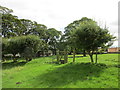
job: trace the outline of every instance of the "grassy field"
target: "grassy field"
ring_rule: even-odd
[[[21,60],[20,61],[16,63],[8,62],[3,63],[3,74],[2,72],[3,77],[2,84],[3,88],[118,88],[118,69],[120,66],[119,64],[118,66],[118,54],[99,54],[98,57],[98,64],[93,64],[89,63],[90,61],[90,60],[89,56],[85,57],[82,57],[82,55],[76,55],[76,62],[74,63],[72,63],[72,57],[70,54],[69,59],[69,63],[65,64],[56,64],[51,62],[54,61],[55,61],[55,56],[49,57],[45,57],[37,58],[27,63],[25,61]]]

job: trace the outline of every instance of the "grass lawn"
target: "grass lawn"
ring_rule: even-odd
[[[2,83],[2,87],[5,88],[118,88],[118,69],[120,66],[119,64],[118,66],[118,54],[99,54],[98,57],[98,64],[89,64],[90,60],[89,56],[85,57],[82,57],[82,55],[76,55],[76,62],[74,63],[72,63],[72,55],[69,55],[69,63],[65,64],[59,64],[51,63],[51,61],[54,61],[55,56],[49,57],[45,57],[37,58],[27,63],[25,61],[21,60],[20,61],[16,63],[8,62],[3,63],[2,71],[3,69],[2,77],[3,75]]]

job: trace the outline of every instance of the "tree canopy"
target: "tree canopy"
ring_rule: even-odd
[[[74,36],[74,42],[78,48],[81,48],[87,51],[87,52],[90,56],[91,58],[91,62],[94,62],[92,56],[95,51],[99,49],[97,48],[100,47],[107,45],[105,44],[109,42],[109,41],[113,41],[111,40],[116,38],[112,36],[107,29],[108,28],[102,28],[99,26],[98,26],[96,22],[91,19],[83,18],[82,19],[78,21],[80,21],[79,24],[77,20],[76,23],[77,21],[77,25],[74,21],[75,24],[71,23],[73,24],[69,24],[73,26],[70,26],[68,25],[69,28],[66,29],[68,30],[67,33],[68,33],[69,30],[69,36],[73,38]],[[74,29],[73,27],[74,25]],[[70,28],[71,27],[73,28]]]

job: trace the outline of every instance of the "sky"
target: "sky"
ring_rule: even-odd
[[[63,32],[65,27],[69,24],[76,20],[78,20],[82,18],[82,17],[86,17],[91,18],[98,22],[98,23],[101,27],[107,26],[111,34],[118,37],[118,4],[119,0],[0,0],[0,5],[11,9],[14,11],[13,14],[14,15],[18,16],[18,18],[30,19],[30,20],[38,22],[39,24],[43,24],[47,26],[49,28],[54,28],[58,30]],[[115,41],[113,45],[114,46],[118,46],[118,41]]]

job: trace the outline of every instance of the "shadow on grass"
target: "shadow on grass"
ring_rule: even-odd
[[[28,62],[23,61],[21,62],[8,62],[2,63],[2,68],[3,70],[8,69],[10,69],[18,66],[22,66],[26,64]]]
[[[88,56],[75,56],[75,58],[86,57]],[[70,58],[74,58],[72,57],[67,57]]]
[[[93,80],[93,77],[99,77],[100,75],[107,66],[104,64],[99,64],[83,63],[72,63],[70,64],[66,64],[65,66],[59,67],[53,70],[48,70],[48,72],[39,76],[34,79],[35,80],[34,82],[36,83],[34,87],[39,87],[37,86],[44,88],[44,86],[47,86],[49,88],[56,88],[62,86],[67,85],[71,83],[75,84],[78,82],[76,81],[81,81],[83,82],[87,80]]]

